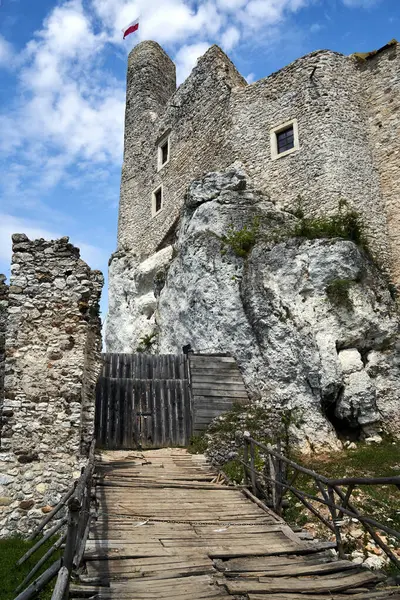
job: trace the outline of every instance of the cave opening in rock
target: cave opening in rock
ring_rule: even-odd
[[[332,425],[334,427],[336,434],[341,441],[348,441],[352,442],[359,441],[362,433],[362,429],[360,425],[355,425],[347,419],[338,417],[336,413],[337,406],[343,392],[343,387],[338,393],[329,395],[330,396],[323,399],[322,406],[323,411],[326,418]]]

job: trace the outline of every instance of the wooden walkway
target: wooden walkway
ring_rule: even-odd
[[[80,584],[71,587],[71,598],[83,597],[118,600],[156,600],[167,599],[188,600],[230,598],[257,600],[318,600],[324,598],[345,600],[400,599],[400,593],[375,588],[383,579],[381,575],[362,569],[347,561],[334,561],[323,546],[303,541],[276,515],[259,507],[239,489],[221,484],[205,463],[203,457],[190,455],[184,449],[163,449],[143,452],[133,451],[106,451],[98,461],[96,493],[98,504],[98,520],[93,522],[85,551],[86,569]]]

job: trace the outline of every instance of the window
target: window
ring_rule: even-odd
[[[298,124],[296,118],[292,121],[271,129],[271,156],[273,160],[280,158],[299,150]]]
[[[160,170],[163,166],[169,162],[170,147],[169,146],[169,134],[168,136],[163,138],[158,145],[158,170]]]
[[[281,153],[291,149],[294,147],[294,133],[293,126],[292,126],[276,134],[277,136],[277,148],[278,154],[282,154]]]
[[[152,192],[152,214],[153,218],[157,213],[159,213],[163,207],[163,187],[161,186]]]

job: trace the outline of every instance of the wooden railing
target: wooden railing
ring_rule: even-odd
[[[82,470],[80,477],[62,498],[55,508],[46,516],[28,539],[33,540],[41,533],[46,526],[63,508],[67,507],[67,515],[60,519],[56,525],[46,532],[40,540],[18,561],[17,566],[21,565],[29,558],[49,539],[61,530],[65,530],[29,573],[17,589],[16,593],[20,592],[14,600],[29,600],[36,597],[58,573],[57,581],[52,596],[52,600],[63,600],[68,597],[70,579],[72,572],[77,570],[81,563],[89,531],[92,516],[91,509],[91,495],[92,479],[94,468],[94,462],[95,440],[92,441],[87,465]],[[33,577],[50,558],[64,545],[63,556],[52,563],[36,580],[29,584]]]
[[[284,496],[290,492],[335,535],[338,553],[340,558],[344,558],[344,550],[341,529],[344,515],[359,522],[374,541],[397,567],[400,568],[400,560],[391,549],[375,531],[380,530],[400,540],[400,532],[365,515],[361,514],[351,501],[352,492],[359,486],[391,485],[400,490],[400,477],[368,478],[353,477],[333,480],[325,477],[292,461],[283,455],[278,444],[276,450],[270,445],[266,445],[257,441],[247,434],[244,439],[243,459],[237,458],[244,468],[244,484],[251,489],[254,496],[263,496],[276,513],[281,515]],[[313,479],[320,494],[319,496],[311,494],[294,486],[300,473],[308,476]],[[311,502],[318,503],[328,507],[330,515],[330,519],[325,516]],[[256,468],[256,459],[262,453],[264,460],[264,467],[261,471]]]

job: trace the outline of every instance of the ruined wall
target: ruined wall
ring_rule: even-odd
[[[190,182],[207,170],[229,165],[233,159],[229,133],[230,129],[230,113],[229,104],[232,88],[246,86],[245,82],[226,55],[215,45],[199,60],[192,74],[175,93],[175,67],[159,46],[152,42],[143,42],[134,49],[129,57],[126,122],[125,127],[125,156],[122,178],[119,220],[118,249],[130,248],[144,256],[153,253],[175,222],[183,203],[184,194]],[[157,142],[170,130],[170,161],[157,172]],[[163,183],[164,202],[163,209],[153,217],[151,211],[152,191]],[[142,82],[143,62],[146,58],[151,77]],[[160,77],[165,81],[163,97],[155,88]],[[147,96],[158,99],[148,105]],[[143,91],[148,95],[143,98]]]
[[[391,258],[391,271],[394,282],[400,286],[400,209],[399,205],[400,183],[400,44],[393,41],[384,50],[360,60],[358,64],[361,77],[363,100],[367,115],[366,125],[369,136],[369,144],[373,157],[375,169],[379,172],[381,189],[385,202],[388,226],[388,234]]]
[[[13,238],[13,248],[6,343],[5,392],[0,459],[0,536],[12,533],[18,520],[18,532],[26,533],[35,521],[43,516],[42,509],[57,502],[60,495],[77,475],[93,431],[94,401],[94,388],[100,367],[101,337],[100,333],[99,302],[103,280],[100,271],[92,271],[79,257],[79,251],[65,238],[56,241],[30,240],[23,234],[15,234]]]
[[[0,274],[0,424],[1,422],[1,414],[4,396],[4,378],[5,356],[5,337],[7,321],[8,292],[8,287],[5,282],[6,279],[4,275]]]
[[[256,186],[268,193],[273,201],[286,209],[296,207],[299,197],[306,216],[329,214],[337,211],[339,200],[346,200],[362,217],[371,246],[376,256],[387,258],[386,217],[381,195],[379,178],[373,163],[360,90],[360,81],[357,66],[354,60],[331,51],[318,51],[297,60],[282,70],[239,91],[235,90],[232,96],[233,131],[232,136],[236,154],[244,164]],[[298,120],[300,150],[274,160],[271,157],[270,129],[293,119]]]

